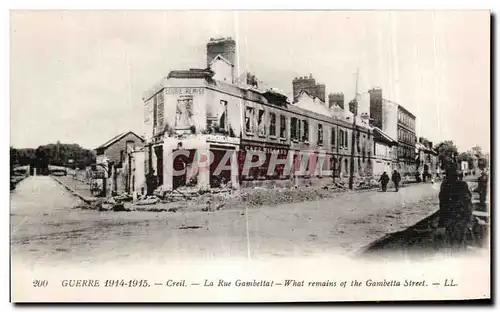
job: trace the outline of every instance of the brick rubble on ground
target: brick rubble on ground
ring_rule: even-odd
[[[292,203],[333,197],[349,189],[333,185],[318,187],[312,187],[304,186],[289,188],[270,188],[270,189],[258,187],[250,189],[234,190],[225,188],[213,189],[209,191],[200,191],[193,188],[182,187],[173,191],[155,195],[147,196],[145,195],[138,197],[134,204],[132,196],[126,194],[122,194],[104,199],[98,199],[86,207],[88,209],[94,209],[102,211],[149,211],[158,212],[165,211],[176,212],[177,210],[196,211],[217,211],[226,208],[231,208],[254,207],[265,205],[276,205],[284,203]]]
[[[172,191],[164,191],[159,188],[151,196],[141,195],[134,202],[132,196],[128,194],[121,194],[107,198],[94,198],[83,208],[104,211],[147,211],[158,212],[167,211],[174,212],[178,210],[193,211],[217,211],[222,209],[252,207],[267,205],[271,206],[286,203],[294,203],[335,197],[342,192],[350,191],[346,182],[342,181],[335,181],[334,183],[324,186],[298,186],[290,188],[281,188],[277,187],[267,188],[258,187],[238,190],[232,190],[229,184],[221,188],[213,188],[208,191],[204,191],[189,187],[181,187]],[[75,192],[84,197],[90,195],[89,185],[71,177],[58,177],[57,179]],[[369,190],[380,187],[378,181],[371,179],[356,181],[355,187],[356,191]]]

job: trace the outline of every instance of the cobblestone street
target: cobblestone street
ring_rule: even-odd
[[[270,257],[312,256],[318,254],[347,255],[389,233],[400,231],[430,215],[437,210],[438,187],[430,184],[413,185],[402,189],[398,193],[370,191],[358,193],[345,193],[331,199],[244,209],[228,209],[215,212],[101,212],[74,208],[80,202],[50,177],[36,176],[23,180],[12,194],[11,222],[12,257],[20,257],[24,260],[42,261],[46,264],[70,261],[94,262],[119,260],[127,261],[144,257],[154,260],[194,257],[200,259],[241,258],[262,259]]]

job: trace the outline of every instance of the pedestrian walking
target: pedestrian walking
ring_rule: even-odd
[[[396,191],[397,193],[399,190],[399,184],[401,180],[401,176],[400,175],[397,171],[398,170],[394,170],[393,174],[392,175],[392,182],[394,183]]]
[[[390,179],[386,172],[384,171],[379,180],[380,183],[381,181],[382,191],[385,192],[387,191],[387,186]]]
[[[459,180],[459,174],[454,166],[450,166],[446,171],[446,177],[441,186],[439,197],[439,228],[444,228],[444,232],[448,243],[453,247],[465,247],[465,240],[472,216],[472,197],[467,183],[463,181]]]

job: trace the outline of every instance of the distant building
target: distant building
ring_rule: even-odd
[[[101,165],[96,169],[105,171],[107,177],[110,177],[106,181],[106,187],[107,193],[111,191],[118,193],[129,192],[134,189],[135,181],[135,173],[133,170],[133,153],[144,145],[145,139],[131,131],[119,134],[106,142],[95,149],[97,154],[96,161],[97,165]]]
[[[137,147],[141,147],[144,143],[145,139],[131,131],[128,132],[125,132],[115,136],[95,149],[97,157],[96,158],[96,163],[98,164],[106,162],[118,165],[124,161],[128,150],[133,150]]]
[[[434,150],[433,143],[422,137],[421,136],[416,144],[416,166],[418,174],[425,180],[425,177],[431,176],[433,177],[438,172],[439,164],[438,153]]]
[[[465,173],[467,174],[469,170],[469,162],[467,161],[461,161],[460,166],[460,170]]]
[[[416,117],[401,105],[390,101],[383,98],[381,88],[375,88],[369,91],[370,97],[369,103],[370,119],[370,124],[375,127],[379,128],[391,137],[397,138],[398,144],[398,149],[397,153],[398,161],[398,169],[403,176],[414,177],[416,173],[416,154],[415,150],[416,138],[415,125]]]
[[[412,178],[417,173],[416,162],[416,154],[415,150],[416,142],[416,136],[415,127],[416,117],[410,112],[402,106],[398,104],[398,136],[397,136],[399,145],[398,148],[398,161],[402,174],[403,174]]]
[[[371,125],[380,129],[392,138],[398,138],[398,123],[398,106],[397,104],[382,98],[382,89],[378,88],[373,89],[369,90],[369,107],[370,123]]]
[[[398,142],[396,139],[392,138],[378,127],[374,127],[373,135],[374,137],[374,148],[373,171],[373,175],[377,180],[384,171],[389,175],[395,169],[397,169],[397,150]]]

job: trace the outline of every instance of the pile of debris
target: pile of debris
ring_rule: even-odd
[[[367,180],[360,181],[357,183],[356,190],[368,190],[376,188],[379,188],[380,186],[379,182],[373,179],[365,179]]]
[[[335,197],[349,189],[346,181],[339,180],[327,185],[315,187],[307,185],[291,187],[272,187],[268,188],[258,187],[236,190],[227,187],[213,188],[209,190],[203,190],[191,187],[183,187],[170,191],[165,191],[158,189],[151,195],[141,195],[134,201],[131,195],[123,194],[96,201],[93,208],[102,211],[150,211],[154,212],[167,211],[174,212],[178,210],[189,211],[202,211],[213,212],[221,210],[225,207],[237,208],[244,207],[272,206],[281,204],[315,200]],[[371,189],[380,185],[374,180],[356,181],[355,186],[356,190]]]
[[[106,199],[101,199],[96,201],[92,204],[94,209],[101,211],[130,211],[134,210],[134,206],[132,203],[133,197],[127,194],[121,194],[116,196],[110,197]]]
[[[159,198],[155,196],[149,196],[143,195],[137,198],[134,204],[133,197],[130,195],[125,193],[118,195],[114,196],[104,199],[98,199],[93,202],[89,208],[101,211],[133,211],[138,210],[138,206],[154,205],[160,202]]]
[[[306,185],[291,187],[278,187],[268,188],[254,187],[256,188],[242,190],[234,194],[234,196],[229,196],[225,202],[227,206],[235,207],[240,206],[246,206],[246,207],[267,205],[272,206],[287,203],[295,203],[305,201],[309,201],[335,197],[345,191],[347,188],[333,184],[332,184],[321,187],[314,187]]]
[[[222,188],[217,188],[209,190],[203,190],[187,187],[182,187],[172,191],[164,191],[159,188],[151,195],[141,195],[137,197],[135,201],[131,195],[125,193],[117,195],[104,199],[98,199],[85,209],[92,209],[102,211],[151,211],[155,212],[166,211],[175,212],[180,209],[198,210],[207,211],[215,211],[219,210],[225,205],[225,201],[229,198],[232,193],[232,189]]]
[[[326,189],[346,189],[348,187],[344,181],[334,181],[333,184],[329,184],[324,186],[323,188]]]

